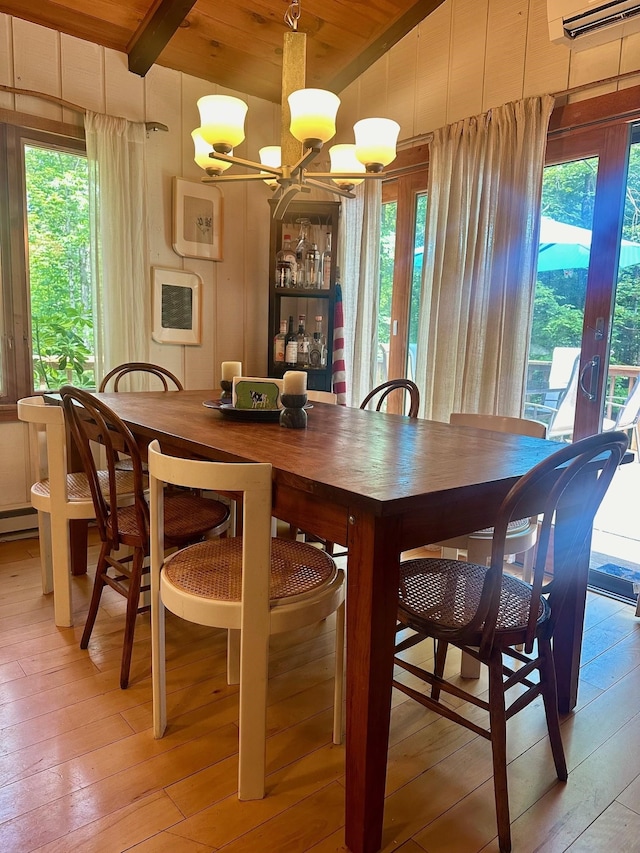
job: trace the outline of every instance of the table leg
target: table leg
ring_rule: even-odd
[[[84,519],[73,519],[69,521],[70,531],[70,555],[71,573],[75,576],[86,574],[87,570],[88,525],[88,521]]]
[[[347,723],[346,746],[346,813],[345,844],[354,853],[373,853],[381,848],[391,697],[399,567],[400,520],[396,519],[383,519],[356,512],[350,519],[348,548],[347,591]]]
[[[553,646],[558,692],[558,705],[560,713],[568,713],[574,708],[577,702],[581,650],[585,610],[591,540],[590,535],[581,553],[571,552],[575,545],[571,540],[571,510],[559,508],[554,531],[555,549],[561,554],[568,550],[571,556],[569,563],[571,574],[568,591],[561,616],[555,628]]]

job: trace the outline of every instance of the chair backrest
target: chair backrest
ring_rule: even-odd
[[[618,412],[615,423],[614,429],[621,430],[626,430],[630,429],[636,425],[640,417],[640,377],[636,381],[627,399]]]
[[[102,392],[106,391],[109,383],[113,378],[113,391],[118,393],[121,380],[126,376],[137,373],[141,373],[158,378],[162,384],[163,390],[184,390],[182,383],[175,375],[165,368],[151,363],[141,362],[131,362],[122,364],[112,369],[102,380],[98,390]]]
[[[251,626],[253,637],[257,631],[266,637],[269,632],[269,589],[270,567],[272,489],[272,467],[270,463],[231,463],[184,459],[163,454],[156,439],[149,444],[148,455],[150,506],[152,524],[151,539],[151,570],[152,612],[158,589],[158,574],[164,558],[164,535],[162,527],[164,494],[163,484],[167,483],[188,488],[242,494],[243,530],[242,546],[243,562],[242,597],[242,624]]]
[[[413,381],[405,378],[399,378],[386,381],[368,393],[360,405],[360,409],[365,409],[375,402],[375,410],[380,411],[382,406],[389,394],[397,390],[409,393],[409,409],[408,413],[409,417],[416,418],[418,414],[420,402],[420,396],[418,387]]]
[[[337,404],[337,395],[332,392],[325,391],[307,390],[307,399],[311,402],[322,402],[330,404]]]
[[[452,413],[449,420],[450,424],[473,427],[501,432],[525,435],[542,438],[546,438],[546,426],[541,422],[529,419],[495,415],[491,415],[471,413]]]
[[[20,399],[17,404],[17,413],[20,420],[29,424],[30,446],[30,455],[33,483],[49,478],[51,493],[62,497],[67,501],[67,444],[64,412],[60,405],[47,405],[42,395]]]
[[[142,542],[147,542],[149,534],[149,509],[144,495],[145,481],[140,452],[134,436],[124,422],[105,404],[86,391],[72,386],[65,386],[60,389],[65,414],[71,435],[77,448],[91,491],[100,536],[103,542],[109,541],[115,549],[121,545],[121,531],[119,521],[121,509],[118,504],[118,472],[116,465],[121,452],[130,457],[132,465],[133,485],[133,496],[137,533]],[[100,478],[92,449],[96,442],[100,444],[106,463],[108,489]]]
[[[532,507],[540,511],[540,523],[533,569],[532,593],[525,650],[529,653],[533,645],[537,622],[543,606],[540,599],[546,596],[551,607],[551,631],[570,588],[576,582],[574,567],[577,557],[587,544],[594,517],[628,445],[627,437],[624,432],[612,431],[591,436],[568,445],[561,445],[559,450],[533,468],[514,485],[503,501],[494,524],[492,555],[478,610],[472,619],[473,630],[482,627],[481,657],[486,660],[491,652],[497,615],[501,606],[508,607],[509,601],[501,601],[502,574],[506,549],[505,543],[509,523],[530,513]],[[570,530],[570,536],[561,542],[552,539],[552,529],[557,512],[562,512]],[[553,554],[553,580],[546,582],[547,560]]]

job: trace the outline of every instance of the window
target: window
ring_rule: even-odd
[[[0,195],[0,272],[2,283],[0,294],[0,330],[2,334],[0,353],[0,403],[5,417],[14,417],[13,402],[38,390],[58,387],[68,381],[85,386],[93,386],[93,319],[88,200],[88,174],[84,142],[78,139],[9,125],[0,125],[0,155],[5,164]]]

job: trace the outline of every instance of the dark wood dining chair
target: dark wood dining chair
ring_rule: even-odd
[[[125,689],[128,685],[136,619],[137,614],[150,608],[140,604],[141,593],[150,589],[142,584],[143,574],[148,573],[145,562],[150,552],[149,508],[145,495],[148,485],[139,448],[134,437],[124,422],[105,404],[86,391],[65,385],[60,391],[67,421],[89,483],[101,544],[91,601],[80,646],[87,649],[96,619],[103,590],[107,585],[127,599],[120,686]],[[166,496],[164,504],[164,547],[181,547],[200,540],[206,535],[220,535],[227,530],[230,520],[229,507],[221,502],[182,490]],[[123,452],[130,461],[133,478],[133,495],[131,503],[125,506],[117,506],[117,484],[122,473],[115,465]],[[101,486],[94,455],[96,443],[100,444],[106,460],[108,487]],[[123,555],[119,552],[123,546],[127,553]]]
[[[540,695],[543,700],[551,748],[558,780],[566,781],[567,771],[558,716],[556,679],[552,645],[555,627],[562,618],[563,604],[575,580],[574,562],[589,543],[594,516],[627,448],[627,436],[619,431],[592,436],[561,448],[522,477],[505,497],[495,521],[490,566],[450,560],[425,558],[401,562],[398,618],[400,625],[394,663],[432,688],[430,692],[394,679],[395,687],[435,712],[491,741],[499,846],[501,853],[512,850],[507,782],[506,722]],[[539,506],[545,496],[531,584],[502,571],[509,523],[526,515],[532,506]],[[463,689],[459,680],[445,680],[445,661],[449,644],[458,647],[488,667],[488,701]],[[435,659],[429,670],[403,659],[403,651],[430,637],[436,642]],[[571,513],[571,540],[550,547],[555,511]],[[460,702],[467,702],[486,713],[484,722],[476,713],[468,714]],[[443,692],[454,698],[456,708],[439,698]],[[549,560],[554,568],[549,576]]]
[[[126,376],[136,373],[142,373],[154,376],[162,383],[163,390],[184,390],[182,383],[176,376],[164,367],[152,363],[142,362],[131,362],[121,364],[115,367],[104,376],[99,386],[99,392],[104,392],[108,390],[109,383],[113,381],[112,391],[118,392],[120,383]]]
[[[409,407],[407,412],[405,406],[405,411],[410,417],[414,418],[418,416],[420,401],[420,394],[417,385],[411,380],[404,378],[397,378],[385,382],[370,391],[365,397],[360,405],[360,409],[366,409],[374,405],[376,411],[380,411],[385,403],[389,395],[396,391],[403,391],[407,393],[409,397]]]

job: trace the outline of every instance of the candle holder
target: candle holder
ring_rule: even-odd
[[[222,379],[220,383],[222,391],[221,398],[221,403],[230,404],[232,400],[232,381]]]
[[[280,426],[293,429],[303,429],[307,427],[307,414],[304,408],[307,402],[307,394],[281,394],[281,400],[285,408],[281,409],[279,421]]]

